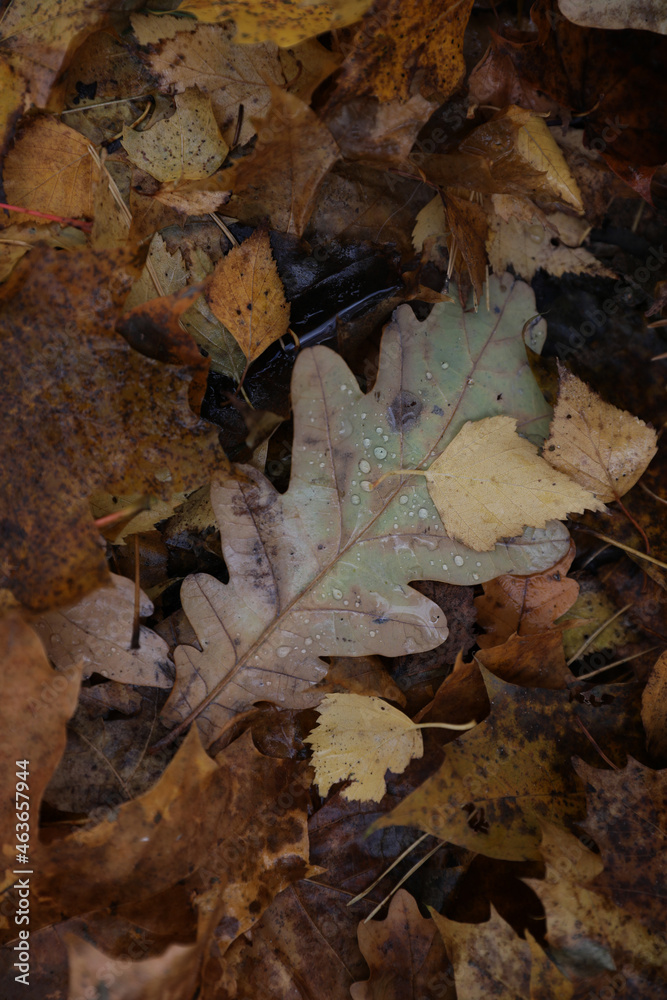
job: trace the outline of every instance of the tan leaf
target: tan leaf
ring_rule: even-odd
[[[652,668],[642,696],[642,720],[646,733],[647,746],[651,754],[662,759],[667,758],[667,652],[663,652],[659,657]]]
[[[247,221],[268,215],[275,229],[298,236],[302,234],[308,221],[319,186],[338,156],[338,147],[328,129],[305,103],[295,96],[275,89],[271,106],[266,118],[257,123],[258,137],[254,151],[221,175],[221,182],[234,193],[227,209],[229,214]],[[279,167],[281,171],[281,184],[275,184],[275,172]]]
[[[319,723],[306,739],[313,749],[312,763],[316,773],[315,780],[322,796],[326,796],[333,784],[350,778],[352,783],[341,791],[342,797],[349,801],[380,801],[386,791],[385,775],[387,770],[400,774],[413,759],[423,756],[423,740],[418,728],[406,715],[378,698],[354,694],[327,694],[318,707]]]
[[[3,154],[12,134],[13,127],[24,110],[25,104],[27,85],[25,81],[8,62],[1,61],[0,66],[0,154]]]
[[[232,248],[216,267],[206,292],[206,298],[214,314],[232,334],[246,357],[248,366],[272,343],[286,333],[289,326],[290,307],[285,298],[283,288],[272,253],[268,232],[258,229],[240,245]]]
[[[560,380],[558,401],[555,408],[549,437],[544,446],[543,455],[553,467],[565,473],[603,501],[610,502],[624,495],[639,479],[657,451],[657,436],[655,431],[639,418],[604,401],[584,383],[561,365],[559,371]]]
[[[122,143],[132,162],[163,183],[203,179],[214,173],[225,159],[229,148],[221,136],[212,110],[210,98],[195,87],[175,97],[176,112],[169,118],[142,132],[127,127],[123,129]]]
[[[92,218],[95,186],[100,178],[100,171],[90,154],[88,140],[79,133],[55,119],[44,116],[32,120],[20,134],[5,160],[3,178],[8,202],[21,207],[67,218]],[[29,220],[34,224],[34,217],[14,213],[13,222]]]
[[[236,23],[236,40],[244,44],[270,40],[284,48],[334,28],[341,28],[359,19],[371,4],[373,0],[312,0],[307,4],[291,0],[273,0],[269,6],[265,0],[184,0],[178,10],[195,14],[200,21],[219,22],[232,18]]]
[[[513,537],[526,526],[543,527],[549,519],[566,517],[568,513],[585,509],[605,510],[602,503],[566,476],[554,473],[548,464],[538,456],[536,447],[516,433],[516,420],[510,417],[498,416],[464,424],[456,437],[423,474],[428,481],[430,494],[449,534],[477,551],[489,551],[499,539]]]
[[[447,218],[442,197],[438,194],[421,209],[417,215],[412,234],[412,240],[415,251],[421,251],[424,247],[425,241],[431,238],[443,236],[447,231]]]
[[[625,0],[557,0],[561,13],[569,20],[579,25],[610,30],[630,29],[645,30],[667,35],[667,11],[664,0],[640,0],[632,2]]]
[[[112,574],[112,586],[97,589],[74,605],[37,617],[35,623],[48,654],[58,669],[63,670],[77,663],[83,663],[83,679],[88,678],[94,672],[121,683],[169,688],[172,682],[168,669],[168,645],[162,638],[145,626],[141,626],[138,649],[131,648],[134,610],[134,582],[123,577]],[[142,592],[140,610],[142,618],[153,614],[153,604]]]
[[[69,934],[66,938],[69,966],[69,985],[68,1000],[74,1000],[86,996],[104,996],[109,1000],[170,1000],[190,1000],[196,991],[202,948],[200,943],[184,945],[171,943],[160,955],[135,961],[111,958],[102,950],[77,935]]]
[[[480,302],[484,282],[486,277],[486,253],[485,244],[488,232],[487,216],[481,205],[468,199],[459,197],[448,190],[445,195],[445,208],[449,229],[453,241],[450,253],[455,254],[457,250],[469,274],[475,296],[475,301]],[[460,266],[457,270],[460,275]]]

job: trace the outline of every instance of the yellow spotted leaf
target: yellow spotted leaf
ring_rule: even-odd
[[[372,4],[372,0],[313,0],[309,3],[304,3],[299,0],[184,0],[178,10],[197,15],[198,19],[207,22],[221,22],[232,18],[236,23],[236,41],[242,43],[273,41],[282,47],[288,47],[334,28],[341,28],[358,20]]]

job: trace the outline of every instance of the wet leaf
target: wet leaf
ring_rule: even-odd
[[[231,716],[260,699],[297,707],[313,703],[310,688],[326,671],[321,655],[397,654],[435,647],[447,637],[442,611],[408,584],[417,579],[437,579],[458,584],[493,578],[502,572],[539,572],[563,556],[569,543],[561,524],[499,544],[491,553],[476,553],[450,539],[420,478],[393,476],[371,492],[369,484],[383,472],[421,464],[445,447],[468,418],[512,411],[526,433],[540,433],[547,409],[525,361],[521,327],[534,312],[530,290],[519,282],[491,280],[491,312],[465,313],[455,303],[438,304],[421,324],[407,305],[399,309],[384,336],[378,379],[372,392],[362,395],[351,372],[337,355],[323,347],[302,351],[296,364],[292,393],[295,423],[291,486],[282,496],[252,467],[243,467],[245,482],[217,477],[210,494],[221,531],[223,554],[232,575],[227,586],[202,573],[187,579],[180,592],[184,608],[198,635],[202,652],[183,646],[176,650],[177,681],[164,715],[171,723],[201,709],[198,722],[208,744]],[[500,399],[495,388],[501,376],[508,387]]]
[[[350,990],[353,1000],[399,1000],[410,995],[418,996],[423,992],[445,998],[449,993],[442,993],[442,985],[447,983],[446,965],[447,959],[434,921],[422,917],[415,899],[403,889],[399,889],[391,901],[385,920],[359,924],[358,934],[359,946],[369,966],[371,975],[367,981],[354,983]]]
[[[123,131],[122,143],[131,161],[161,182],[179,182],[206,178],[218,169],[228,153],[228,147],[222,138],[213,115],[210,99],[194,86],[175,97],[176,111],[172,116],[141,132],[125,127]]]
[[[234,337],[246,358],[246,366],[258,358],[266,348],[286,333],[289,327],[290,311],[272,252],[268,233],[264,230],[257,230],[239,246],[233,247],[215,268],[206,291],[206,298],[214,315]]]
[[[431,496],[448,534],[477,551],[489,551],[499,539],[513,537],[527,525],[543,529],[551,518],[564,518],[568,512],[604,509],[604,505],[565,476],[552,474],[546,462],[538,456],[536,447],[516,434],[516,419],[498,416],[466,423],[448,446],[424,472]]]
[[[617,30],[622,29],[635,29],[667,34],[667,16],[662,0],[643,0],[628,4],[626,0],[573,0],[559,0],[560,11],[569,20],[579,25],[596,28]]]
[[[224,21],[231,17],[236,23],[236,40],[242,44],[270,40],[284,48],[332,29],[340,28],[357,20],[371,4],[371,0],[315,0],[306,6],[293,0],[273,0],[269,9],[263,0],[185,0],[180,5],[179,10],[195,14],[200,20],[212,22]]]
[[[137,267],[129,250],[101,252],[85,250],[65,255],[52,250],[34,250],[26,262],[21,262],[1,291],[4,315],[2,375],[10,403],[4,410],[3,498],[2,555],[4,576],[18,598],[38,610],[70,602],[108,578],[105,561],[85,498],[105,488],[123,493],[135,491],[163,496],[197,485],[207,469],[224,462],[215,433],[188,408],[188,384],[199,368],[164,365],[136,353],[113,328]]]
[[[318,707],[319,723],[306,739],[313,749],[312,765],[315,769],[315,780],[322,796],[326,797],[333,784],[350,778],[351,784],[342,790],[342,797],[348,800],[380,802],[387,789],[384,777],[387,770],[401,774],[412,759],[423,755],[423,740],[420,732],[405,714],[377,698],[354,694],[327,694]]]
[[[561,365],[559,371],[559,393],[549,438],[544,447],[544,456],[553,467],[567,474],[603,501],[617,500],[635,485],[658,450],[656,432],[637,417],[605,402],[584,383]]]

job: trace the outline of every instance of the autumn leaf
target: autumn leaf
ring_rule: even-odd
[[[309,219],[317,192],[326,174],[338,156],[338,148],[330,132],[303,101],[293,95],[274,89],[271,105],[265,118],[257,122],[258,137],[253,151],[221,175],[220,181],[233,195],[227,209],[230,214],[248,221],[252,218],[262,219],[267,214],[274,228],[283,232],[301,236]],[[280,186],[273,185],[272,178],[278,162],[283,170]]]
[[[238,247],[233,247],[217,266],[213,273],[206,290],[206,298],[213,313],[234,337],[246,358],[246,369],[267,347],[286,333],[289,327],[290,307],[286,301],[283,288],[272,253],[268,232],[258,229]]]
[[[413,477],[393,476],[372,491],[371,481],[388,468],[420,464],[448,443],[467,419],[494,412],[513,412],[527,433],[543,428],[546,405],[526,365],[521,329],[535,308],[527,285],[491,279],[491,313],[468,314],[453,303],[438,304],[421,324],[407,305],[398,310],[384,337],[378,378],[371,394],[362,394],[351,372],[337,355],[323,347],[302,351],[296,364],[292,392],[295,427],[291,487],[282,496],[254,468],[244,467],[245,482],[217,477],[210,492],[220,529],[223,554],[233,573],[228,585],[201,573],[186,580],[180,592],[184,608],[199,637],[203,651],[181,646],[176,651],[177,680],[163,717],[174,724],[196,711],[205,741],[210,742],[228,719],[257,700],[270,700],[292,707],[313,703],[310,688],[326,671],[320,656],[412,652],[437,646],[447,637],[441,610],[407,584],[422,578],[469,584],[509,572],[539,572],[563,556],[569,543],[561,525],[527,533],[486,553],[477,553],[455,542],[446,532],[426,488]],[[491,402],[486,384],[504,372],[512,387]]]
[[[382,921],[360,922],[358,932],[359,946],[369,966],[370,976],[367,981],[354,983],[350,989],[353,1000],[402,1000],[408,995],[418,996],[422,993],[442,996],[442,986],[446,981],[446,957],[441,940],[433,920],[422,917],[415,899],[405,889],[399,889],[391,900],[386,918]]]
[[[269,10],[263,0],[182,0],[179,10],[195,14],[199,20],[214,22],[224,21],[231,17],[236,23],[236,40],[243,44],[270,40],[283,47],[288,47],[306,39],[330,30],[343,27],[357,20],[371,4],[371,0],[313,0],[307,5],[289,0],[274,0]]]
[[[351,785],[342,790],[343,799],[379,802],[387,790],[384,775],[388,769],[396,773],[402,772],[413,758],[422,757],[423,743],[420,732],[405,714],[377,698],[353,694],[327,694],[318,707],[319,722],[307,739],[313,750],[312,764],[315,768],[315,780],[322,796],[326,796],[334,783],[351,778]]]
[[[186,945],[170,944],[162,955],[135,961],[114,961],[104,952],[82,938],[70,933],[67,940],[70,997],[98,995],[103,991],[108,1000],[126,1000],[130,997],[140,997],[144,1000],[160,1000],[167,996],[172,1000],[189,1000],[196,988],[201,956],[201,947],[195,944]]]
[[[667,34],[667,15],[661,0],[645,0],[640,4],[629,5],[621,0],[566,0],[558,0],[561,13],[570,21],[583,26],[614,30],[631,28]]]
[[[604,505],[565,476],[553,474],[547,463],[538,456],[536,447],[516,434],[516,420],[508,417],[494,417],[465,424],[451,443],[422,474],[427,478],[430,493],[448,534],[477,551],[489,551],[499,539],[514,536],[527,525],[543,529],[549,519],[565,517],[570,512],[584,509],[605,510]]]
[[[90,154],[88,141],[77,132],[56,119],[38,116],[20,133],[14,145],[5,158],[3,177],[7,198],[13,205],[68,219],[92,218],[94,189],[100,177],[99,168]],[[29,220],[34,223],[36,217],[14,213],[13,222]]]
[[[206,469],[224,462],[214,432],[188,408],[188,383],[199,367],[165,366],[133,351],[113,328],[137,267],[129,250],[64,254],[51,250],[33,250],[27,262],[20,262],[0,293],[3,306],[3,379],[10,403],[4,410],[2,477],[3,504],[2,559],[4,578],[20,600],[39,610],[70,602],[108,578],[105,561],[85,498],[105,487],[123,493],[135,491],[159,495],[198,485]],[[167,468],[172,474],[168,486],[157,476]]]
[[[666,709],[667,697],[667,653],[662,653],[651,669],[642,698],[642,720],[646,733],[646,739],[649,750],[654,756],[663,759],[667,757],[667,713]]]
[[[194,86],[175,97],[176,111],[172,116],[141,132],[126,126],[123,131],[122,143],[131,161],[162,182],[178,182],[206,178],[217,170],[228,153],[228,147],[221,136],[214,118],[210,99]]]
[[[657,437],[655,431],[637,417],[605,402],[586,385],[563,366],[559,367],[559,396],[554,412],[550,435],[544,446],[544,456],[553,467],[565,473],[601,499],[608,502],[618,499],[634,486],[657,451]]]

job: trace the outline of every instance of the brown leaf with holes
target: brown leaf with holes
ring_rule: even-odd
[[[4,512],[0,553],[2,584],[12,589],[17,598],[38,611],[74,600],[108,578],[105,559],[85,499],[99,490],[151,493],[161,496],[198,485],[208,470],[225,463],[214,431],[188,408],[189,382],[206,363],[201,357],[195,366],[165,365],[134,352],[114,328],[133,278],[137,276],[140,263],[131,250],[99,251],[84,250],[68,254],[36,249],[18,266],[0,292],[3,310],[2,377],[8,402],[3,411],[1,485]],[[172,476],[168,483],[163,477],[166,468]]]
[[[275,88],[272,92],[272,103],[265,118],[257,122],[258,137],[254,150],[246,157],[221,174],[220,181],[233,194],[226,208],[227,213],[244,221],[259,221],[268,216],[274,229],[301,237],[313,209],[315,197],[325,176],[339,155],[338,147],[328,129],[301,99]],[[281,184],[274,184],[275,173],[279,166],[281,171]]]
[[[206,299],[213,313],[235,338],[250,365],[268,347],[288,331],[290,319],[290,311],[272,252],[267,230],[258,229],[239,246],[233,247],[217,265],[209,281],[206,291]]]

